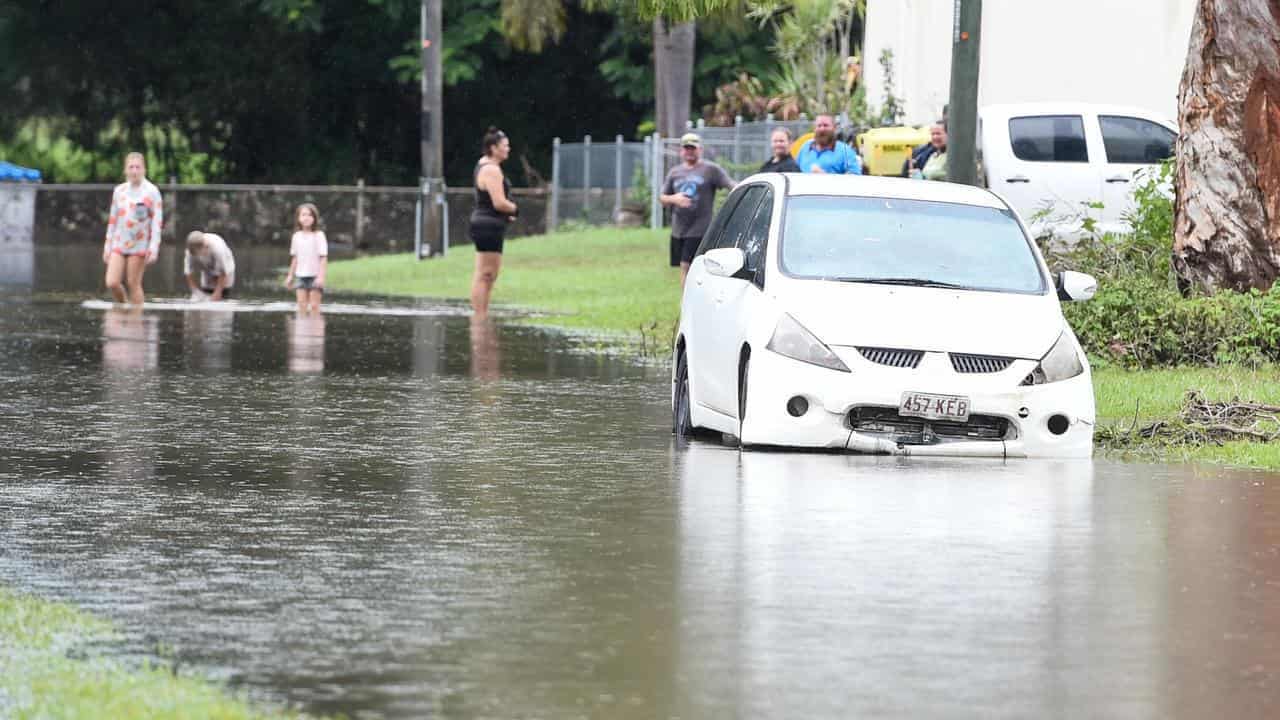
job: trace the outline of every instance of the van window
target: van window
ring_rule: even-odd
[[[715,249],[724,229],[727,220],[745,193],[745,191],[736,189],[728,197],[709,225],[698,248],[695,253],[695,257],[700,256],[711,249]]]
[[[743,239],[753,218],[761,198],[768,188],[762,185],[753,185],[748,188],[731,216],[727,219],[724,232],[715,244],[715,248],[744,247]]]
[[[1100,126],[1108,163],[1147,164],[1158,163],[1172,156],[1175,134],[1168,129],[1156,123],[1139,118],[1119,116],[1100,116]]]
[[[1032,116],[1011,118],[1008,123],[1013,153],[1017,159],[1035,162],[1089,162],[1082,118],[1078,116]]]
[[[763,288],[764,272],[764,260],[773,209],[773,194],[771,188],[767,188],[739,246],[743,250],[745,258],[745,270],[752,274],[754,283]]]

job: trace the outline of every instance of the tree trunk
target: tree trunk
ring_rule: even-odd
[[[696,25],[693,21],[677,24],[669,24],[662,17],[653,19],[655,114],[655,122],[658,132],[665,137],[677,137],[684,132],[691,111],[692,75],[695,53]]]
[[[1183,279],[1205,290],[1270,288],[1280,270],[1280,3],[1275,0],[1199,0],[1192,28],[1189,53],[1180,88],[1175,213],[1174,268]]]

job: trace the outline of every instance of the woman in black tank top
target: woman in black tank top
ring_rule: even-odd
[[[510,155],[510,144],[506,134],[491,126],[485,134],[482,143],[484,155],[477,163],[474,173],[475,207],[470,217],[469,234],[476,248],[476,256],[471,293],[471,303],[476,317],[486,317],[493,286],[500,269],[504,235],[507,224],[515,218],[518,208],[510,199],[511,187],[499,165]]]

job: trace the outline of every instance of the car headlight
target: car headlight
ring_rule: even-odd
[[[1036,368],[1023,380],[1022,385],[1037,385],[1061,381],[1080,375],[1084,370],[1080,357],[1080,352],[1071,334],[1065,330],[1049,351],[1040,361]]]
[[[849,368],[824,344],[789,315],[784,313],[779,319],[772,336],[766,347],[773,352],[799,361],[817,365],[842,372],[850,372]]]

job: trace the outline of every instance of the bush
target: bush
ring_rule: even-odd
[[[1124,235],[1089,235],[1068,248],[1044,248],[1051,269],[1070,269],[1088,273],[1099,279],[1099,293],[1089,302],[1064,305],[1064,312],[1087,352],[1100,364],[1114,363],[1134,367],[1218,364],[1228,362],[1256,363],[1280,360],[1280,288],[1242,293],[1223,291],[1209,295],[1182,292],[1171,264],[1173,205],[1167,190],[1172,171],[1171,161],[1140,179],[1135,188],[1136,208],[1126,217],[1134,232]]]

